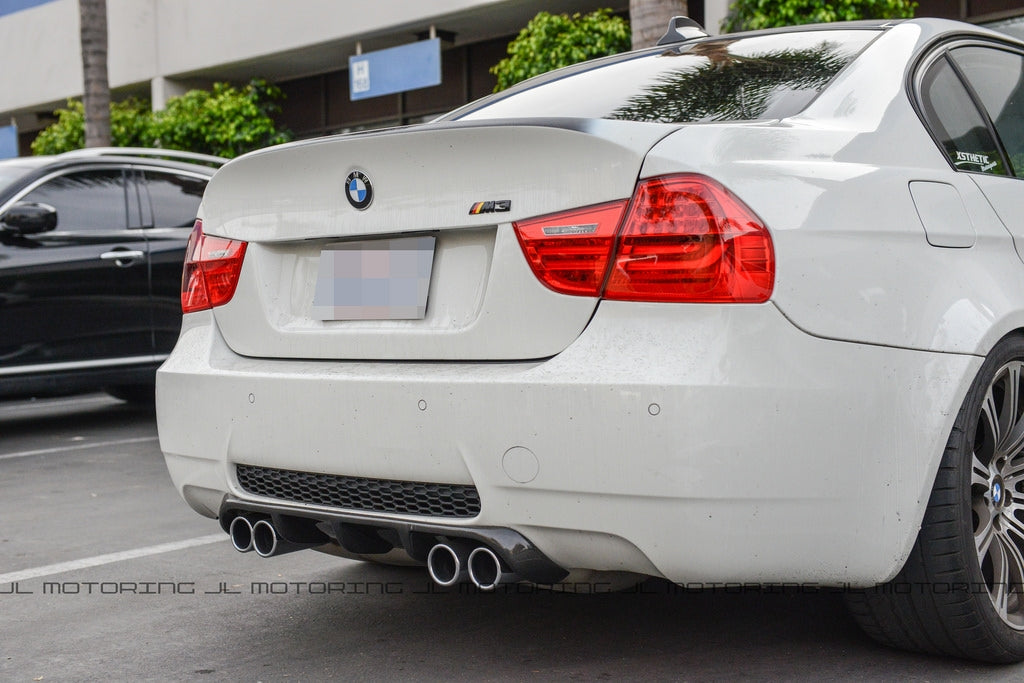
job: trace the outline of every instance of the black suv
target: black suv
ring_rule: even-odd
[[[69,394],[100,390],[129,401],[152,401],[155,371],[176,342],[181,324],[180,297],[184,251],[205,186],[223,158],[164,150],[104,148],[82,150],[49,157],[28,157],[0,161],[0,398]]]

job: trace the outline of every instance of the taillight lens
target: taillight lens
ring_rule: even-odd
[[[586,296],[599,296],[608,270],[608,264],[614,249],[616,232],[628,203],[624,200],[514,223],[521,246],[534,272],[543,283],[557,292]]]
[[[703,176],[683,175],[648,180],[638,186],[630,212],[619,234],[618,248],[604,294],[606,298],[624,300],[705,302],[765,302],[772,294],[774,275],[774,255],[770,235],[757,217],[737,198],[717,182]]]
[[[513,225],[536,276],[549,287],[562,293],[637,301],[702,303],[739,302],[760,303],[770,299],[774,281],[774,251],[768,230],[748,207],[720,184],[704,176],[687,174],[650,179],[639,184],[621,226],[614,214],[622,215],[626,202],[619,202],[517,222]],[[601,228],[602,241],[595,235],[573,234],[572,226],[589,222],[599,226],[597,215],[616,225]],[[589,257],[581,260],[581,251]]]
[[[197,220],[190,236],[186,250],[182,284],[181,301],[183,314],[203,310],[227,303],[232,298],[238,282],[246,247],[246,242],[205,235],[202,230],[202,220]]]

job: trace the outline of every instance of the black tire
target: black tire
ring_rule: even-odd
[[[1024,435],[1024,337],[1014,335],[1001,341],[987,358],[966,397],[950,434],[916,543],[902,571],[890,582],[869,590],[849,592],[846,600],[852,615],[867,634],[883,644],[899,648],[998,663],[1024,661]],[[996,599],[1006,608],[1000,612],[996,607]]]

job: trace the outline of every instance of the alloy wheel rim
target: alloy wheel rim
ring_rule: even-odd
[[[999,617],[1008,625],[1019,630],[1024,630],[1024,386],[1024,362],[1014,361],[1003,366],[995,375],[986,391],[978,420],[973,449],[971,491],[975,548],[987,591]]]

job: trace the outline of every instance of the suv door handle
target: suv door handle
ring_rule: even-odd
[[[100,259],[106,261],[113,260],[120,267],[127,267],[133,265],[135,260],[143,258],[145,255],[143,251],[135,250],[114,250],[100,254]]]

